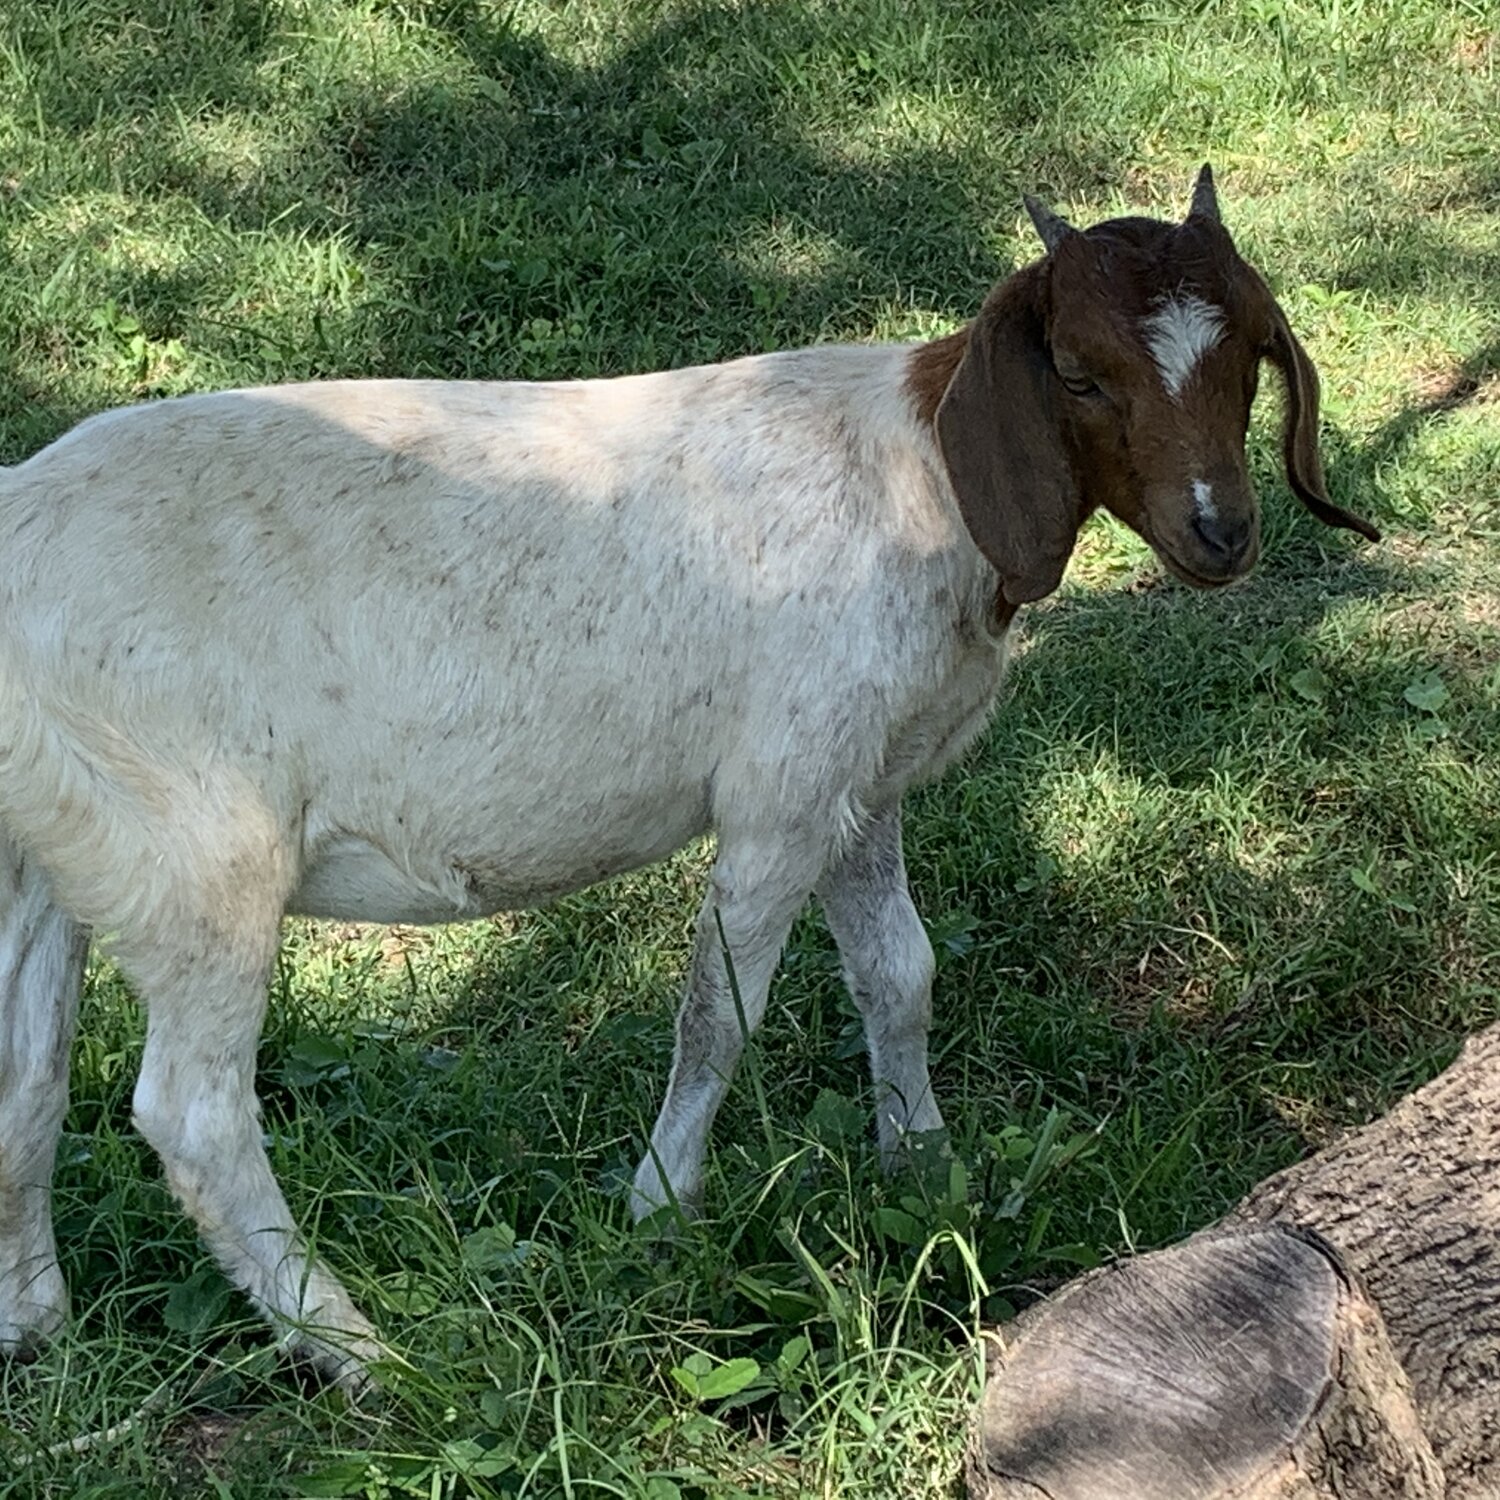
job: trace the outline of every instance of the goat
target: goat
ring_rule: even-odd
[[[933,954],[909,894],[901,846],[901,794],[951,762],[983,726],[999,685],[1014,611],[1057,588],[1083,519],[1102,506],[1140,532],[1176,576],[1203,588],[1241,577],[1257,559],[1259,520],[1243,451],[1259,361],[1270,358],[1286,380],[1285,463],[1292,490],[1323,522],[1378,534],[1325,496],[1317,455],[1317,375],[1269,290],[1232,247],[1205,166],[1182,224],[1123,217],[1080,231],[1028,199],[1047,254],[997,285],[967,328],[925,344],[819,347],[676,371],[574,383],[326,382],[176,398],[94,416],[0,478],[0,1340],[10,1350],[57,1329],[66,1307],[47,1204],[87,933],[99,934],[143,1000],[149,1021],[132,1116],[223,1268],[288,1340],[354,1389],[381,1348],[335,1276],[307,1253],[265,1157],[253,1084],[256,1050],[283,913],[433,924],[538,904],[717,834],[664,1103],[632,1189],[635,1215],[697,1196],[709,1129],[749,1030],[759,1025],[786,932],[810,892],[819,896],[865,1025],[882,1152],[942,1126],[927,1067]]]

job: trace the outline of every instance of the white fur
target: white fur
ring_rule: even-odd
[[[0,1342],[53,1326],[62,1298],[44,1208],[76,976],[74,922],[106,935],[150,1014],[135,1113],[171,1184],[230,1273],[278,1325],[353,1384],[378,1346],[341,1286],[305,1253],[261,1147],[253,1085],[254,1053],[283,911],[380,921],[444,921],[530,905],[660,858],[708,829],[719,836],[665,1102],[635,1184],[636,1212],[697,1195],[707,1133],[744,1041],[719,936],[732,956],[746,1030],[758,1024],[785,933],[809,892],[818,888],[868,1029],[884,1149],[941,1124],[926,1072],[932,953],[911,904],[899,852],[899,796],[952,758],[980,728],[1001,677],[1004,642],[987,627],[996,579],[968,537],[930,435],[905,388],[909,349],[830,347],[621,380],[552,385],[409,382],[326,383],[186,398],[100,415],[0,480],[0,828],[26,853],[29,884],[0,904],[0,945],[50,954],[37,973],[14,964],[0,1001],[0,1119],[7,1131],[0,1184]]]
[[[75,1022],[86,943],[82,931],[56,906],[44,875],[0,836],[0,1349],[55,1330],[66,1314],[66,1293],[58,1270],[49,1209],[50,1183],[58,1136],[67,1104],[68,1055]]]
[[[1211,484],[1200,479],[1193,479],[1192,484],[1195,508],[1199,516],[1206,521],[1214,521],[1217,517],[1217,509],[1213,497]]]
[[[1225,320],[1222,310],[1196,296],[1180,294],[1165,302],[1144,323],[1147,343],[1168,394],[1176,399],[1180,395],[1205,355],[1215,347],[1223,335]]]

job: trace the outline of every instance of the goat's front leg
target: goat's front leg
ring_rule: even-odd
[[[754,841],[731,839],[723,834],[709,889],[699,913],[689,979],[677,1020],[674,1060],[665,1101],[650,1137],[650,1147],[635,1176],[631,1205],[637,1221],[667,1203],[692,1208],[699,1198],[709,1130],[728,1089],[746,1041],[763,1019],[773,973],[794,918],[809,896],[821,862],[820,851],[807,850],[804,857]]]
[[[57,1261],[50,1211],[50,1186],[57,1142],[67,1105],[69,1054],[87,945],[85,932],[55,904],[48,882],[0,836],[0,1351],[13,1351],[54,1332],[66,1316],[66,1293]]]
[[[934,963],[932,947],[910,896],[901,843],[901,818],[899,804],[870,822],[821,878],[816,891],[840,951],[847,986],[863,1019],[875,1088],[878,1139],[887,1165],[893,1164],[906,1137],[941,1130],[944,1125],[931,1088],[927,1051]]]
[[[127,952],[120,956],[140,988],[148,1013],[147,1039],[134,1099],[135,1124],[160,1156],[169,1185],[230,1278],[245,1291],[293,1347],[353,1393],[367,1384],[367,1363],[383,1353],[373,1331],[333,1274],[308,1254],[273,1175],[263,1146],[254,1079],[256,1049],[266,1002],[266,984],[277,935],[275,916],[255,946],[263,951],[258,962],[235,956],[235,944],[225,942],[173,954],[158,948],[131,963]]]

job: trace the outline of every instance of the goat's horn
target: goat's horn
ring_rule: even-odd
[[[1030,195],[1023,195],[1023,202],[1036,230],[1049,253],[1053,251],[1069,236],[1077,232],[1071,224]]]
[[[1198,216],[1216,223],[1221,222],[1212,170],[1210,164],[1204,163],[1200,170],[1193,191],[1188,217]]]

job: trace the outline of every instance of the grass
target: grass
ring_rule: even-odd
[[[0,461],[14,462],[96,408],[179,391],[329,374],[553,377],[620,372],[833,338],[908,338],[949,330],[1033,247],[1017,203],[1031,189],[1083,221],[1124,210],[1178,213],[1198,160],[1211,156],[1240,246],[1267,272],[1325,377],[1324,455],[1334,496],[1387,528],[1381,547],[1351,545],[1296,514],[1275,466],[1274,403],[1262,403],[1252,445],[1268,516],[1266,563],[1247,586],[1202,598],[1164,581],[1133,537],[1094,525],[1059,597],[1030,611],[1007,703],[968,762],[911,801],[907,859],[940,956],[936,1072],[959,1163],[887,1184],[873,1165],[857,1028],[827,936],[810,916],[794,931],[762,1039],[718,1126],[705,1222],[655,1240],[630,1231],[619,1191],[657,1103],[705,850],[534,914],[436,932],[291,926],[260,1066],[268,1142],[295,1211],[408,1361],[374,1411],[353,1411],[283,1368],[179,1218],[126,1117],[142,1026],[108,963],[92,968],[57,1187],[57,1217],[75,1324],[37,1363],[0,1369],[0,1492],[69,1497],[950,1495],[978,1372],[975,1327],[1097,1259],[1161,1244],[1217,1217],[1252,1183],[1390,1105],[1500,1011],[1500,132],[1493,107],[1500,43],[1485,7],[1417,0],[972,3],[914,0],[717,5],[636,0],[13,0],[0,25]],[[81,1453],[44,1451],[152,1405],[116,1442]]]

